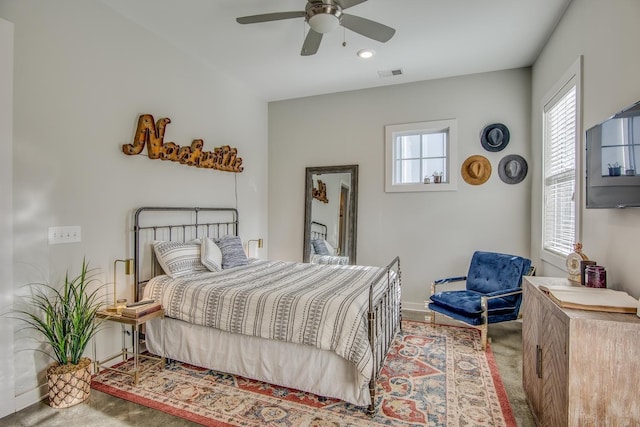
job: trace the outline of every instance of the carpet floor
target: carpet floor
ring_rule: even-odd
[[[443,325],[434,328],[428,323],[404,321],[402,333],[395,340],[389,353],[378,384],[379,399],[374,416],[369,415],[366,410],[343,402],[176,362],[169,364],[165,370],[146,371],[137,387],[133,386],[131,377],[106,370],[93,378],[92,385],[94,389],[204,425],[219,426],[305,425],[314,426],[360,426],[369,425],[414,426],[419,425],[442,426],[515,426],[516,423],[490,348],[487,352],[481,352],[478,332],[472,329]]]

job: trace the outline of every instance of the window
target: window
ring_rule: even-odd
[[[578,239],[578,221],[580,204],[579,177],[580,163],[578,154],[580,145],[579,106],[580,69],[578,61],[577,70],[573,69],[565,79],[561,81],[562,87],[550,96],[543,109],[543,198],[543,259],[545,253],[564,257],[573,251],[573,246]]]
[[[386,180],[385,191],[390,192],[423,191],[444,191],[456,189],[457,174],[451,167],[456,165],[455,160],[456,134],[456,120],[425,122],[386,126]],[[425,178],[429,180],[429,184],[425,184]]]

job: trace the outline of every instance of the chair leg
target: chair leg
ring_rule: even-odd
[[[488,328],[486,324],[485,324],[478,327],[480,331],[481,335],[481,342],[482,350],[486,352],[487,344]]]
[[[435,326],[435,320],[436,312],[432,310],[431,313],[431,325],[434,326]]]

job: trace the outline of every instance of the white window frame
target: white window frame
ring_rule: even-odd
[[[385,126],[385,192],[402,192],[453,191],[457,190],[457,179],[458,174],[457,167],[457,119],[446,119],[444,120],[419,122],[413,123],[389,125]],[[397,184],[393,182],[395,164],[394,141],[397,136],[410,134],[427,133],[439,133],[446,131],[448,135],[446,143],[446,166],[448,173],[448,182],[435,184],[432,176],[430,184],[419,183]]]
[[[579,57],[543,99],[541,112],[542,122],[542,153],[541,212],[541,234],[540,259],[562,269],[566,269],[566,256],[573,251],[573,247],[567,251],[557,250],[551,250],[546,247],[545,235],[546,231],[546,184],[545,180],[546,170],[545,160],[546,156],[546,112],[574,87],[576,88],[575,109],[575,137],[574,144],[575,154],[574,187],[573,201],[574,205],[574,243],[581,241],[581,225],[582,191],[583,186],[582,173],[584,161],[582,122],[582,57]]]

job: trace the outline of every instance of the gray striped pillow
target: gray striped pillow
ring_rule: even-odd
[[[321,255],[330,255],[330,253],[326,245],[325,244],[325,240],[323,239],[313,239],[312,242],[316,254]]]
[[[241,240],[238,236],[226,236],[213,240],[219,248],[222,254],[222,268],[225,269],[244,265],[248,264],[248,259],[244,251]]]
[[[165,273],[172,278],[176,278],[200,272],[207,271],[206,267],[201,263],[201,247],[200,243],[184,243],[178,242],[162,241],[154,244],[154,250],[159,263]]]

